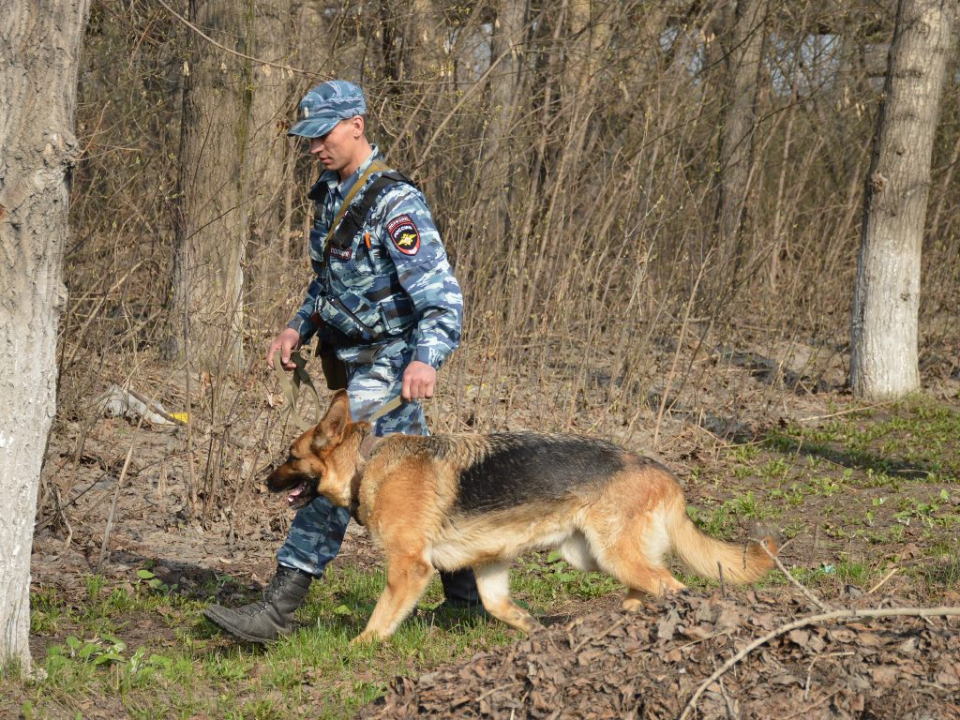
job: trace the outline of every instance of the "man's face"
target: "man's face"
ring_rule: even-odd
[[[361,118],[355,117],[340,121],[327,135],[310,139],[310,153],[318,157],[325,169],[336,171],[340,173],[354,164],[361,143],[360,139],[363,131]]]

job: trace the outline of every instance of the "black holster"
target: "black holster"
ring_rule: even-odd
[[[325,378],[328,390],[334,391],[347,388],[348,380],[348,375],[346,363],[337,357],[335,345],[319,342],[316,354],[320,359],[322,371]]]

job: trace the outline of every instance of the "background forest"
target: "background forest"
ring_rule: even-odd
[[[951,54],[935,137],[922,250],[919,367],[924,396],[901,403],[856,403],[849,386],[852,303],[871,158],[898,9],[894,0],[341,0],[91,0],[78,77],[76,132],[80,154],[70,180],[70,236],[63,258],[68,300],[60,322],[58,408],[40,484],[34,556],[32,651],[39,663],[88,620],[62,609],[83,596],[113,620],[103,582],[137,600],[142,636],[122,637],[131,648],[168,640],[198,669],[137,695],[133,655],[116,649],[116,683],[81,695],[110,697],[102,716],[221,715],[227,695],[242,717],[288,717],[295,700],[274,698],[273,656],[247,656],[196,623],[203,603],[248,600],[266,577],[290,519],[281,502],[257,489],[263,469],[284,451],[295,429],[283,423],[281,394],[263,359],[269,344],[299,306],[311,276],[306,249],[313,204],[305,196],[319,170],[299,140],[285,136],[305,90],[332,77],[358,82],[367,94],[369,136],[426,193],[466,298],[463,344],[443,370],[428,415],[433,431],[560,430],[599,435],[665,460],[684,482],[701,527],[718,536],[744,538],[754,520],[774,524],[793,544],[784,561],[834,599],[852,584],[890,588],[925,601],[956,591],[960,489],[960,208],[960,77]],[[305,665],[331,660],[312,698],[334,718],[382,693],[391,674],[407,675],[510,639],[471,627],[464,646],[418,646],[435,628],[412,630],[413,644],[343,660],[342,642],[366,617],[381,583],[375,551],[353,536],[317,601],[319,618],[339,618],[321,650],[302,638],[280,648]],[[521,600],[575,614],[602,604],[618,590],[593,578],[568,591],[554,560],[526,561]],[[147,420],[105,417],[103,396],[114,384],[165,411]],[[55,718],[78,709],[73,675],[52,696],[17,688],[17,708],[45,700]],[[112,646],[99,629],[92,658]],[[275,714],[255,710],[265,691]],[[169,685],[193,688],[182,699]]]
[[[284,135],[304,90],[324,78],[343,77],[362,83],[371,101],[372,135],[394,164],[412,175],[429,197],[468,300],[466,339],[455,365],[498,377],[507,369],[528,368],[534,379],[567,362],[561,389],[571,415],[578,402],[596,402],[628,417],[666,375],[657,359],[679,340],[695,347],[689,359],[752,338],[803,342],[830,356],[846,347],[866,176],[894,18],[892,3],[740,2],[612,2],[592,1],[459,3],[385,0],[375,3],[203,3],[177,8],[154,2],[94,2],[79,81],[78,134],[84,152],[73,181],[73,237],[65,259],[71,301],[63,332],[62,371],[73,386],[60,395],[67,406],[96,394],[103,374],[89,371],[154,349],[203,369],[249,370],[298,305],[306,282],[305,229],[312,213],[304,194],[317,173],[298,144]],[[934,348],[957,335],[958,269],[957,162],[960,152],[956,79],[951,73],[935,147],[923,257],[922,368],[940,377],[956,372],[957,356]],[[496,423],[490,397],[476,422]]]

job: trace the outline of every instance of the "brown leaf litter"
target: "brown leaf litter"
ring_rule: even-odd
[[[866,718],[908,720],[960,718],[960,618],[904,616],[822,620],[786,631],[785,626],[810,621],[809,602],[798,594],[781,590],[748,593],[738,599],[684,593],[652,604],[633,616],[613,611],[584,616],[568,624],[544,628],[513,645],[475,655],[468,663],[446,666],[417,678],[396,678],[382,697],[357,715],[365,720],[407,717],[536,719],[678,718],[686,712],[688,718],[807,718]],[[907,612],[905,603],[866,596],[850,601],[846,608],[860,611]],[[732,664],[731,659],[767,633],[776,635]],[[731,664],[718,678],[700,689],[726,662]]]

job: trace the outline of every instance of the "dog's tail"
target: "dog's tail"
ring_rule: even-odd
[[[777,546],[773,537],[766,537],[758,542],[752,541],[744,545],[733,544],[714,539],[700,531],[687,514],[684,501],[681,495],[667,509],[667,529],[673,550],[685,566],[694,573],[702,577],[739,584],[752,582],[765,576],[776,564],[771,556],[776,554]]]

